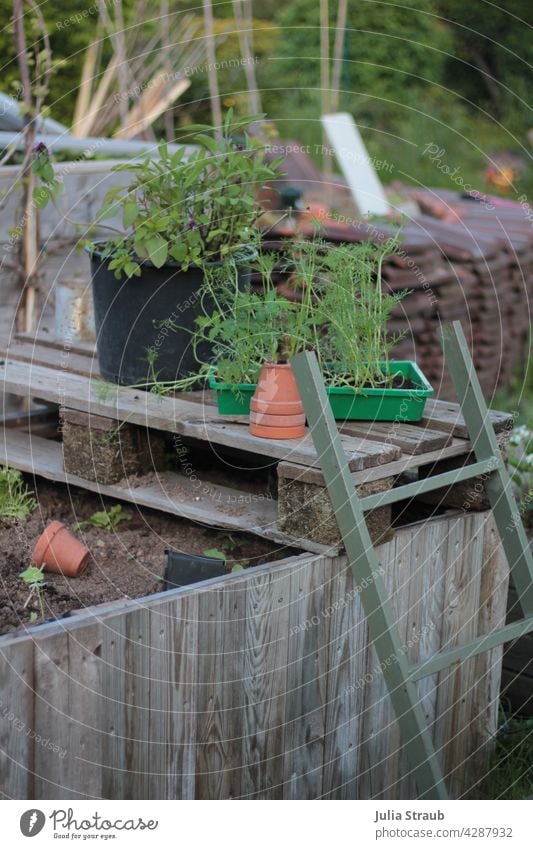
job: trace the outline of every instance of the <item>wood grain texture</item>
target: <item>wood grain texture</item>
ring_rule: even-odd
[[[293,570],[291,577],[291,595],[287,676],[287,711],[284,729],[285,739],[285,776],[284,799],[320,798],[322,791],[322,774],[325,752],[329,619],[324,615],[331,602],[331,577],[332,561],[323,560],[321,564],[317,561]]]
[[[198,656],[198,595],[183,595],[178,602],[167,602],[151,610],[150,620],[151,634],[150,648],[151,666],[149,731],[150,749],[150,766],[148,799],[194,799],[197,706],[198,690],[196,685]]]
[[[275,501],[266,497],[254,500],[247,493],[205,480],[199,494],[194,482],[186,476],[170,472],[160,472],[155,474],[152,482],[138,487],[136,478],[132,477],[132,486],[126,480],[116,484],[104,484],[64,472],[61,444],[39,437],[17,431],[8,430],[0,444],[0,462],[29,473],[58,482],[63,482],[128,502],[142,505],[204,524],[210,527],[252,533],[281,544],[319,553],[336,553],[337,548],[288,535],[279,529],[277,522],[277,506]]]
[[[244,675],[243,682],[242,767],[241,797],[255,799],[283,799],[284,753],[287,689],[288,640],[291,593],[291,573],[295,567],[288,567],[248,580],[246,587]]]
[[[442,618],[441,645],[442,649],[450,648],[473,639],[477,636],[483,553],[483,526],[480,518],[487,514],[466,514],[451,521],[447,541],[446,577]],[[475,720],[473,704],[476,681],[475,676],[476,658],[454,665],[439,674],[437,709],[439,720],[435,733],[435,744],[442,753],[442,761],[445,778],[453,798],[459,797],[465,791],[473,731],[470,726]]]
[[[32,628],[28,634],[0,636],[2,700],[32,730],[68,751],[63,759],[32,738],[6,733],[5,719],[0,727],[0,743],[11,758],[1,761],[2,793],[13,798],[339,799],[416,797],[400,745],[396,720],[368,634],[358,593],[345,557],[329,558],[307,554],[148,598],[106,604],[61,621]],[[497,627],[504,620],[506,569],[488,513],[438,518],[398,530],[393,540],[377,548],[382,575],[388,587],[401,637],[412,662],[423,661],[436,651]],[[420,698],[442,758],[453,797],[470,793],[479,777],[479,752],[486,756],[500,680],[500,650],[468,661],[419,683]]]
[[[39,736],[34,737],[35,799],[49,799],[68,798],[73,792],[70,771],[70,760],[75,754],[72,749],[69,736],[70,720],[76,709],[69,701],[69,644],[65,634],[60,630],[55,634],[51,634],[35,641],[34,654],[34,733]],[[62,757],[40,741],[39,737],[66,751],[66,756]]]
[[[176,397],[161,397],[149,392],[110,384],[103,385],[101,380],[92,380],[69,371],[67,359],[65,368],[58,370],[9,358],[0,363],[0,378],[5,390],[30,400],[35,396],[68,408],[190,437],[270,457],[287,459],[306,465],[320,465],[308,429],[302,439],[287,440],[263,439],[251,435],[247,424],[227,422],[215,415],[212,406],[202,410],[197,403]],[[393,445],[347,437],[342,440],[351,470],[356,471],[399,456],[399,449]]]

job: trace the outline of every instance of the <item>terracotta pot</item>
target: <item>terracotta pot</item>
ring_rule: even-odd
[[[265,364],[262,368],[256,389],[250,403],[250,432],[255,436],[276,439],[288,439],[301,438],[305,432],[305,414],[295,379],[290,364]]]
[[[81,574],[88,564],[90,552],[60,521],[53,521],[43,532],[34,549],[32,557],[32,565],[38,568],[44,567],[44,571],[62,574],[69,577],[76,577]]]

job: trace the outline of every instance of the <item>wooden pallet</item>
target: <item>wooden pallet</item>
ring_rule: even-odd
[[[317,504],[322,500],[323,480],[318,457],[308,430],[301,440],[263,440],[250,435],[246,419],[220,417],[212,392],[189,392],[166,398],[142,391],[106,383],[98,374],[94,348],[86,343],[65,345],[42,334],[32,337],[22,333],[4,354],[0,374],[4,390],[26,398],[30,402],[36,398],[49,402],[86,417],[88,433],[91,437],[91,419],[103,420],[173,434],[180,438],[218,446],[276,465],[280,484],[279,517],[277,501],[267,497],[255,499],[239,485],[238,473],[224,481],[210,482],[208,473],[202,478],[206,491],[198,493],[184,474],[157,471],[149,483],[139,483],[133,479],[108,484],[65,470],[61,444],[10,428],[2,442],[0,461],[44,477],[72,484],[214,526],[254,533],[282,544],[320,553],[336,553],[341,541],[315,531],[312,521],[302,519],[302,529],[298,532],[298,519],[294,515],[294,485],[317,487]],[[464,458],[472,449],[457,404],[429,400],[424,420],[419,424],[350,422],[339,426],[354,485],[362,495],[390,487],[399,474],[451,458]],[[491,413],[495,431],[510,431],[512,417],[499,413]],[[381,541],[390,525],[390,508],[385,508],[375,539]],[[290,480],[292,505],[282,503]],[[287,522],[287,512],[292,512],[292,521]]]

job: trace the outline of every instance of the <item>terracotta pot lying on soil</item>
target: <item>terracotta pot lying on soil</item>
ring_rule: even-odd
[[[265,364],[262,368],[256,389],[250,403],[250,430],[251,434],[258,437],[278,439],[291,439],[304,437],[305,429],[305,414],[295,378],[290,364]]]
[[[70,533],[63,523],[54,520],[46,528],[37,542],[32,555],[32,565],[38,568],[44,567],[44,571],[62,574],[69,577],[78,577],[87,566],[90,554],[89,549],[80,542],[75,536]]]

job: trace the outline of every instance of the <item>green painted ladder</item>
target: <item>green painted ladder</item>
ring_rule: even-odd
[[[421,799],[447,799],[447,790],[417,691],[416,681],[533,631],[533,559],[481,389],[461,326],[458,321],[441,329],[441,341],[446,362],[454,383],[476,460],[470,465],[380,493],[361,498],[357,495],[315,355],[311,353],[297,354],[292,363],[316,450],[356,584],[362,588],[360,592],[370,636],[376,650],[399,725],[401,737]],[[403,649],[364,516],[366,511],[481,475],[486,475],[486,490],[525,618],[456,648],[441,651],[421,664],[411,666]]]

